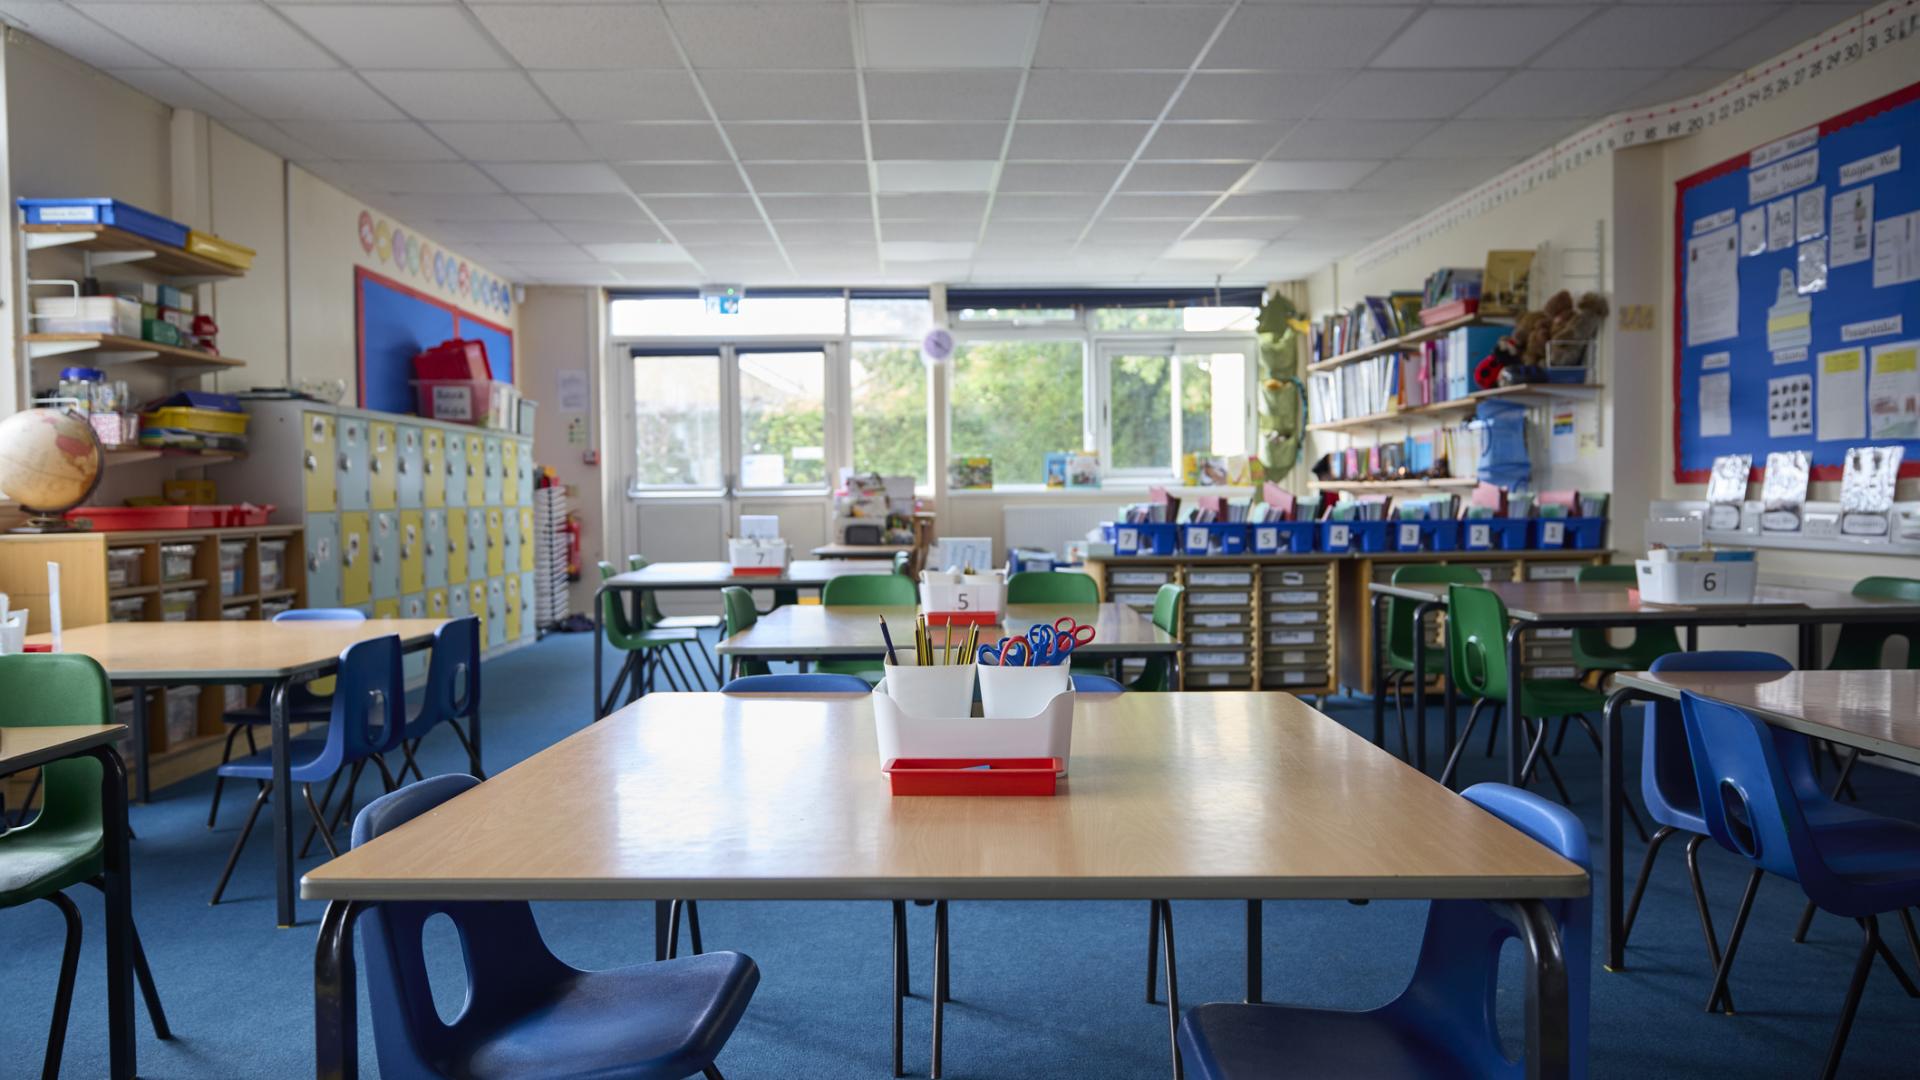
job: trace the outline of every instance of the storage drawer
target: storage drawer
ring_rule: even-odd
[[[1403,567],[1409,565],[1419,565],[1402,562],[1384,562],[1376,561],[1371,564],[1371,575],[1370,580],[1375,583],[1385,584],[1390,583],[1394,573]]]
[[[1324,608],[1305,608],[1301,609],[1285,609],[1268,611],[1265,622],[1269,626],[1314,626],[1323,625],[1327,620],[1327,613]]]
[[[1571,581],[1576,580],[1580,568],[1588,564],[1582,562],[1531,562],[1525,565],[1525,581]]]
[[[1284,689],[1295,687],[1316,687],[1325,685],[1328,681],[1328,674],[1325,668],[1300,668],[1266,669],[1261,676],[1263,687]]]
[[[1572,650],[1570,644],[1564,643],[1528,641],[1523,647],[1523,662],[1530,664],[1540,662],[1572,662]]]
[[[1460,562],[1449,564],[1465,567],[1476,571],[1484,582],[1505,582],[1514,580],[1513,573],[1514,564],[1510,562]]]
[[[1330,651],[1323,647],[1292,647],[1282,648],[1268,647],[1263,652],[1263,662],[1266,667],[1273,668],[1306,667],[1325,670],[1330,660]]]
[[[1184,687],[1188,689],[1245,689],[1251,686],[1252,681],[1251,672],[1213,671],[1192,671],[1184,676]]]
[[[1205,629],[1219,629],[1247,626],[1250,621],[1249,613],[1242,611],[1190,611],[1186,618],[1186,625],[1190,630]]]
[[[1269,589],[1265,594],[1265,599],[1268,606],[1314,606],[1324,608],[1326,604],[1326,596],[1323,591],[1312,589],[1289,589],[1275,590]]]
[[[1249,568],[1219,569],[1191,569],[1188,574],[1188,587],[1195,588],[1244,587],[1253,584],[1253,570]]]
[[[1325,629],[1316,627],[1311,628],[1287,627],[1279,629],[1270,629],[1266,632],[1265,643],[1269,648],[1282,647],[1323,647],[1328,643]]]
[[[1151,569],[1149,570],[1113,570],[1108,573],[1109,588],[1132,587],[1157,587],[1170,582],[1173,576],[1170,569]]]
[[[1245,648],[1248,644],[1248,634],[1245,629],[1237,630],[1193,630],[1184,635],[1185,643],[1190,647],[1207,649],[1224,648]]]
[[[1196,591],[1190,589],[1186,595],[1186,602],[1191,607],[1211,607],[1248,606],[1251,601],[1251,594],[1246,591]]]
[[[1109,594],[1111,602],[1126,605],[1130,607],[1151,609],[1155,602],[1156,594],[1149,592],[1145,593],[1135,592],[1117,592]]]
[[[1571,664],[1559,665],[1529,666],[1525,672],[1525,677],[1533,679],[1545,679],[1568,680],[1578,677],[1578,668]]]
[[[1327,568],[1323,565],[1311,566],[1269,566],[1264,568],[1262,578],[1263,584],[1270,588],[1275,587],[1324,586],[1327,580]]]
[[[1222,650],[1188,651],[1186,658],[1187,665],[1196,668],[1225,668],[1246,667],[1250,662],[1250,653],[1243,651]]]

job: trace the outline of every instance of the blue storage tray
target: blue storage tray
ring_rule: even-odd
[[[1499,550],[1520,550],[1527,546],[1529,531],[1529,522],[1525,519],[1497,518],[1469,519],[1460,523],[1460,549],[1472,551]]]
[[[1167,556],[1175,553],[1178,526],[1168,523],[1151,523],[1135,524],[1115,523],[1115,555],[1144,555]]]
[[[1606,522],[1607,518],[1599,517],[1567,518],[1568,546],[1579,550],[1594,550],[1603,546]]]
[[[1385,521],[1329,521],[1320,523],[1320,550],[1334,553],[1351,551],[1378,552],[1387,550],[1390,535],[1389,527],[1392,523]],[[1342,533],[1345,537],[1345,543],[1341,542]]]
[[[1575,533],[1574,522],[1579,519],[1567,518],[1530,519],[1529,547],[1542,550],[1558,550],[1572,547]]]
[[[1255,524],[1250,526],[1252,549],[1256,554],[1307,553],[1313,551],[1316,537],[1320,530],[1317,523],[1310,521],[1284,521]]]
[[[1180,547],[1184,554],[1194,556],[1243,554],[1247,548],[1247,526],[1243,523],[1201,523],[1179,525]]]
[[[171,246],[184,249],[188,239],[187,226],[134,206],[109,198],[22,199],[17,201],[25,213],[27,224],[94,224],[114,227]]]
[[[1390,547],[1397,551],[1449,551],[1457,549],[1459,537],[1458,523],[1453,521],[1435,521],[1418,520],[1389,522],[1390,528]]]

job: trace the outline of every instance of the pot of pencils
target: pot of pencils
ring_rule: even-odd
[[[916,618],[912,642],[897,637],[882,623],[888,646],[884,677],[872,698],[880,762],[901,758],[1058,758],[1063,764],[1069,759],[1074,695],[1069,686],[1034,709],[1003,715],[989,709],[984,716],[973,716],[973,698],[981,636],[978,627],[929,627]]]
[[[971,716],[974,697],[975,672],[968,643],[978,640],[979,628],[931,627],[924,615],[915,619],[911,651],[896,647],[891,628],[883,617],[879,620],[887,645],[882,692],[910,716],[963,718]]]

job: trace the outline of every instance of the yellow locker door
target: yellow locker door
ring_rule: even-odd
[[[335,449],[335,419],[332,415],[311,412],[303,414],[306,433],[306,443],[303,459],[305,494],[305,511],[310,512],[333,512],[337,507],[337,495]]]
[[[520,582],[518,576],[508,576],[505,581],[506,614],[505,619],[505,634],[508,641],[518,640],[520,636],[521,608]]]
[[[427,612],[429,618],[448,618],[448,609],[447,590],[443,588],[430,590],[427,593]]]
[[[531,507],[522,506],[518,508],[518,525],[520,534],[519,559],[518,569],[522,572],[529,572],[536,569],[534,544],[534,513]]]
[[[428,508],[442,508],[445,504],[444,471],[446,466],[444,436],[442,431],[432,428],[423,430],[422,443],[423,471],[423,505]]]
[[[469,578],[468,539],[468,520],[465,511],[456,511],[447,514],[447,542],[448,584],[460,588]]]
[[[485,439],[475,432],[466,439],[467,490],[468,506],[473,507],[483,506],[485,502]]]
[[[373,605],[373,618],[398,618],[400,614],[400,600],[395,597],[375,601]]]
[[[342,601],[347,607],[367,603],[371,595],[371,549],[369,523],[370,514],[366,512],[342,512],[341,517],[342,582]]]
[[[400,555],[400,591],[404,594],[419,593],[424,585],[424,510],[401,510],[400,515],[401,540]]]
[[[369,424],[370,459],[369,463],[370,505],[374,510],[391,509],[397,507],[397,435],[394,423],[374,422]]]
[[[469,613],[480,620],[479,640],[483,653],[487,642],[488,615],[487,606],[487,586],[483,580],[468,584],[469,606]]]
[[[487,576],[496,577],[504,574],[504,545],[503,512],[500,507],[489,507],[486,512],[486,554]]]
[[[518,503],[518,485],[517,476],[519,449],[517,442],[511,439],[502,439],[500,452],[501,462],[501,504],[510,506]]]

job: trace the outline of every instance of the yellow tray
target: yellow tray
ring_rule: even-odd
[[[186,248],[189,252],[242,269],[249,269],[256,253],[253,249],[197,230],[189,230]]]
[[[215,435],[244,435],[248,428],[249,414],[180,406],[170,406],[157,409],[143,414],[143,426],[147,428],[169,428]]]

